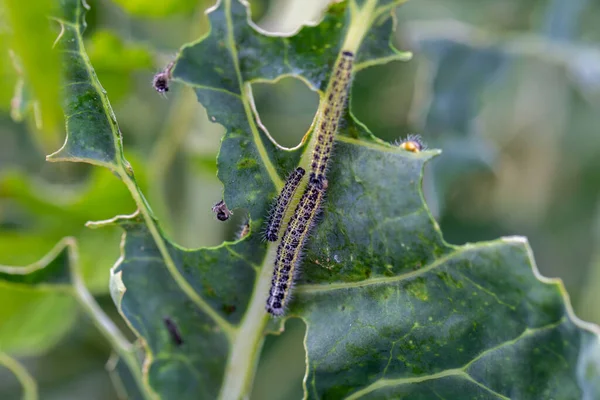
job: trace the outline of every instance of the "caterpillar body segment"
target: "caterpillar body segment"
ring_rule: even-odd
[[[290,174],[279,196],[277,197],[275,205],[271,213],[265,232],[265,239],[268,241],[277,241],[280,227],[283,219],[291,201],[293,198],[297,188],[305,174],[305,170],[299,166]]]
[[[310,182],[314,184],[321,184],[325,177],[327,166],[333,147],[334,139],[339,127],[339,123],[345,109],[348,97],[349,89],[352,77],[352,72],[354,57],[353,53],[349,51],[344,51],[338,60],[333,71],[331,80],[325,94],[325,105],[318,119],[315,132],[316,138],[316,142],[312,157],[311,165]]]
[[[275,317],[283,315],[291,297],[291,292],[301,259],[302,251],[320,208],[327,184],[325,180],[320,185],[309,183],[306,188],[290,220],[277,249],[271,287],[267,301],[266,310]]]

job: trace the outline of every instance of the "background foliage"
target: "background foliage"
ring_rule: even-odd
[[[395,62],[358,73],[353,90],[353,107],[357,116],[384,140],[393,140],[410,132],[420,132],[431,147],[444,148],[444,156],[431,162],[425,184],[427,199],[448,241],[457,244],[515,234],[528,235],[542,274],[563,278],[579,316],[599,323],[600,283],[600,136],[597,132],[600,120],[600,29],[594,22],[600,15],[600,6],[589,0],[483,1],[475,8],[469,0],[412,0],[400,8],[397,40],[401,48],[414,50],[415,58],[409,63]],[[126,152],[161,221],[165,221],[168,233],[179,243],[191,247],[214,245],[233,237],[241,221],[218,223],[209,208],[221,195],[221,186],[215,175],[215,158],[223,128],[210,122],[187,88],[175,87],[166,101],[150,88],[151,76],[172,58],[180,44],[198,36],[206,27],[202,3],[174,0],[152,10],[135,2],[94,1],[87,17],[86,46],[101,81],[108,92],[123,132]],[[6,83],[0,94],[0,264],[29,264],[44,255],[66,234],[79,239],[85,280],[110,313],[114,309],[107,293],[108,270],[117,257],[120,232],[110,229],[88,230],[83,223],[131,212],[134,205],[122,185],[107,171],[82,165],[45,163],[44,155],[54,150],[65,134],[53,119],[52,100],[40,100],[42,112],[41,128],[37,128],[32,105],[23,102],[24,124],[11,120],[10,101],[19,76],[9,57],[2,57],[0,70]],[[38,380],[45,398],[116,398],[103,366],[110,350],[85,317],[77,313],[73,300],[60,296],[50,299],[3,288],[0,292],[0,349],[9,348],[22,355],[26,366]],[[276,84],[255,84],[255,99],[264,124],[283,145],[295,145],[307,129],[316,108],[316,95],[298,80],[285,79]],[[295,321],[287,325],[289,335],[268,339],[255,387],[256,399],[298,397],[303,367],[302,323]],[[253,14],[264,29],[290,31],[301,22],[317,18],[323,2],[252,2]],[[2,370],[0,374],[0,398],[17,398],[21,390],[12,375]],[[22,89],[25,100],[28,92],[54,93],[52,79],[28,79],[36,84]],[[290,368],[280,369],[282,348]],[[23,58],[23,64],[40,60]],[[10,43],[25,48],[32,44]]]

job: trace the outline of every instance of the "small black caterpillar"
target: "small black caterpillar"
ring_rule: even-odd
[[[154,88],[158,93],[163,94],[169,91],[169,82],[171,78],[171,72],[175,62],[170,62],[164,70],[158,73],[154,76],[152,84]]]
[[[297,188],[305,174],[305,170],[299,166],[290,174],[279,196],[277,197],[275,205],[271,213],[265,232],[265,237],[267,241],[277,241],[279,230],[281,226],[281,223]]]
[[[216,215],[217,219],[221,221],[225,221],[229,219],[229,217],[234,214],[228,209],[226,204],[225,204],[224,200],[221,200],[215,204],[212,208],[212,210]]]

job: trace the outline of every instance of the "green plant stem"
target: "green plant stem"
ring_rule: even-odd
[[[7,353],[0,352],[0,363],[6,366],[17,378],[21,384],[23,389],[22,400],[38,400],[38,392],[37,383],[21,363],[20,363],[15,359],[6,354]]]
[[[143,379],[141,366],[136,355],[135,348],[125,337],[119,329],[100,307],[87,289],[80,274],[78,255],[76,243],[73,239],[68,239],[69,251],[69,262],[71,269],[71,276],[75,297],[99,330],[110,343],[113,348],[121,358],[127,365],[145,399],[151,399],[155,397],[144,382]]]
[[[219,398],[225,400],[233,399],[233,400],[249,398],[262,345],[264,341],[264,330],[269,318],[265,310],[265,304],[271,283],[272,269],[274,263],[278,242],[269,244],[267,255],[260,270],[249,306],[248,311],[232,344],[232,349],[225,373],[224,383]],[[367,0],[363,7],[358,9],[353,4],[352,21],[343,45],[343,50],[357,51],[363,39],[371,24],[376,12],[377,0]],[[284,220],[286,225],[299,199],[295,199],[290,206]],[[313,151],[305,151],[300,164],[307,166]],[[309,148],[314,149],[317,135],[313,135]],[[318,112],[322,112],[326,102],[321,102]],[[302,190],[304,185],[297,190]]]
[[[224,400],[248,398],[251,392],[257,365],[264,340],[264,330],[269,319],[268,315],[265,311],[265,306],[271,283],[272,269],[276,254],[276,245],[272,243],[268,245],[268,250],[256,281],[248,309],[233,342],[225,373],[222,389],[219,398]]]

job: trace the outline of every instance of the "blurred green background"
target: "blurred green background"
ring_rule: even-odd
[[[360,72],[353,83],[351,103],[353,114],[382,139],[390,141],[419,132],[430,147],[444,150],[429,166],[424,179],[425,196],[449,243],[459,244],[517,234],[529,237],[541,274],[564,280],[578,317],[600,324],[600,43],[600,2],[587,0],[411,0],[398,9],[397,47],[415,52],[411,62],[394,62]],[[233,238],[244,218],[240,211],[228,223],[217,222],[210,208],[221,196],[222,187],[216,176],[216,155],[224,128],[209,121],[190,89],[175,85],[164,99],[151,89],[152,76],[173,59],[181,45],[198,37],[209,28],[203,12],[212,3],[207,0],[90,0],[86,48],[98,75],[109,96],[123,132],[126,153],[153,208],[170,236],[179,244],[190,247],[215,245]],[[37,4],[3,0],[0,15],[2,89],[0,93],[0,265],[26,265],[39,259],[67,234],[78,238],[86,283],[106,311],[119,321],[108,292],[108,271],[119,255],[120,232],[115,229],[88,230],[83,223],[133,212],[133,203],[123,185],[107,171],[85,165],[45,163],[44,156],[56,150],[65,139],[52,76],[53,62],[39,64],[39,57],[47,57],[41,44],[55,33],[51,24],[46,35],[36,22],[54,3],[44,0]],[[110,354],[109,346],[68,296],[0,287],[0,350],[18,357],[39,382],[42,399],[117,399],[104,365]],[[287,78],[275,84],[253,85],[254,95],[262,123],[282,145],[295,146],[307,130],[317,108],[317,95],[297,79]],[[290,321],[284,335],[267,339],[253,397],[257,399],[300,398],[303,369],[303,325],[300,321]],[[255,22],[269,31],[290,32],[303,23],[317,20],[327,2],[323,0],[250,1]],[[0,366],[0,399],[20,399],[21,388],[12,374]]]

